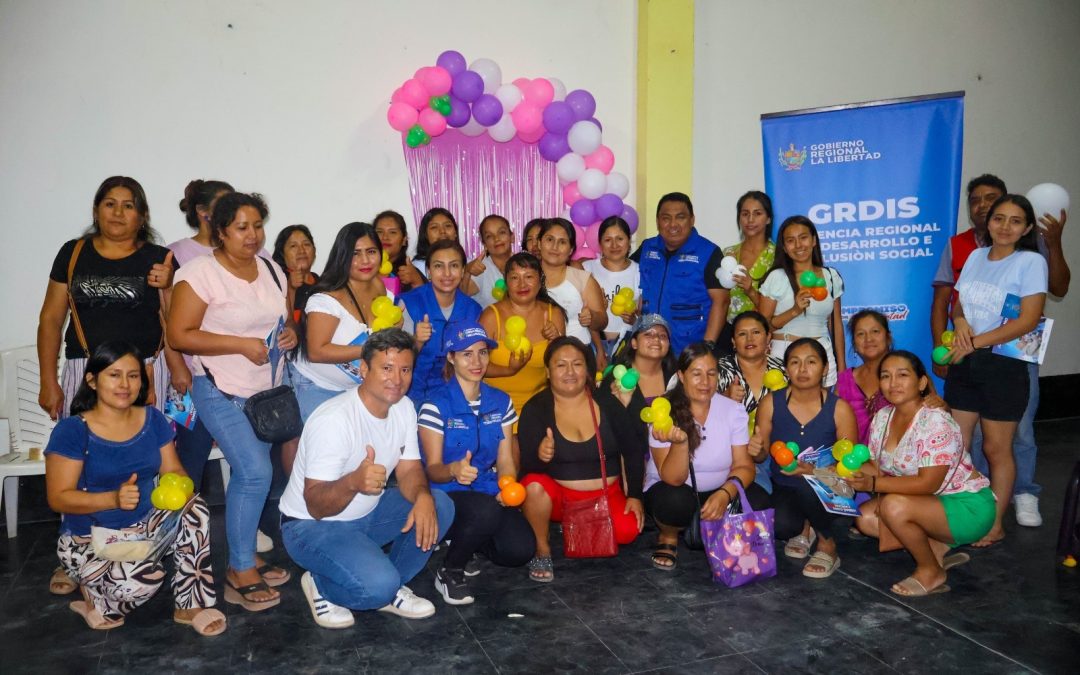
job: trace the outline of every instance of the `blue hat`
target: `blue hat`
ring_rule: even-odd
[[[644,314],[639,317],[632,327],[629,334],[634,335],[656,326],[662,326],[670,335],[671,329],[667,320],[659,314],[654,313],[652,314]]]
[[[456,352],[467,348],[479,341],[484,342],[489,348],[493,349],[497,347],[498,343],[489,337],[483,327],[476,322],[470,321],[450,323],[446,328],[444,345],[447,352]]]

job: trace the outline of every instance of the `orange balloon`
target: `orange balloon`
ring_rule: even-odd
[[[781,467],[785,467],[791,464],[795,459],[793,454],[790,449],[785,446],[782,449],[778,448],[773,448],[771,451],[771,455],[774,461]]]
[[[525,487],[516,481],[505,486],[500,490],[503,503],[507,506],[513,507],[521,505],[525,501],[526,495]]]
[[[497,483],[500,489],[504,488],[508,485],[516,482],[515,476],[510,475],[504,475],[499,477]]]
[[[786,444],[782,441],[775,441],[770,447],[770,454],[774,454],[779,451],[787,448]]]
[[[828,295],[828,290],[824,287],[815,287],[810,290],[811,295],[815,300],[822,301],[826,299]]]

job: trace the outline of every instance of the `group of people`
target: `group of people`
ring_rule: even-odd
[[[353,625],[353,610],[379,610],[414,619],[432,615],[436,607],[407,586],[439,546],[446,546],[434,586],[447,604],[471,604],[479,556],[506,567],[525,566],[534,582],[551,582],[555,575],[549,530],[571,503],[607,498],[616,544],[630,544],[651,521],[658,530],[651,563],[665,572],[678,567],[679,536],[695,519],[722,519],[742,488],[754,509],[775,508],[775,535],[809,578],[827,578],[841,565],[834,521],[802,475],[821,471],[802,461],[788,471],[768,458],[773,441],[795,441],[801,448],[831,446],[842,439],[868,444],[872,459],[846,481],[865,498],[855,528],[909,550],[917,569],[891,589],[900,595],[947,591],[946,570],[968,559],[952,547],[990,545],[1003,539],[1002,516],[1017,482],[1017,515],[1033,486],[1034,455],[1013,461],[1013,436],[1028,437],[1038,386],[1027,366],[986,349],[1029,333],[1039,320],[1046,293],[1065,294],[1069,277],[1059,241],[1066,214],[1035,216],[1029,203],[992,176],[976,178],[968,188],[974,234],[954,237],[935,285],[934,338],[953,320],[955,335],[943,398],[937,395],[918,355],[894,348],[886,316],[867,309],[846,324],[859,366],[847,368],[840,273],[824,265],[815,225],[801,214],[784,219],[773,238],[772,202],[764,192],[747,192],[736,204],[740,243],[723,250],[696,231],[692,200],[681,192],[663,196],[656,209],[657,230],[631,254],[631,229],[620,217],[607,218],[600,226],[601,258],[578,264],[574,226],[560,217],[526,223],[518,253],[510,221],[493,213],[478,223],[484,254],[468,260],[452,213],[434,208],[420,220],[415,257],[409,258],[406,220],[393,210],[340,228],[320,274],[314,274],[317,246],[303,224],[282,229],[271,253],[264,250],[267,204],[220,181],[192,180],[179,206],[195,234],[165,247],[157,245],[143,188],[133,179],[116,175],[98,187],[90,229],[61,248],[54,261],[38,328],[42,407],[59,421],[46,448],[48,502],[62,517],[53,593],[82,592],[72,607],[95,630],[115,627],[164,583],[161,562],[109,560],[94,543],[99,527],[151,539],[169,514],[150,503],[156,478],[168,472],[190,477],[197,489],[215,442],[232,468],[224,505],[228,562],[224,599],[253,612],[276,606],[290,572],[263,559],[276,519],[286,552],[304,570],[300,583],[316,623],[332,629]],[[210,636],[224,631],[209,561],[209,510],[197,494],[183,511],[172,548],[175,620]],[[248,400],[285,382],[294,394],[304,427],[298,437],[275,444],[260,437],[249,416]],[[190,394],[197,414],[193,425],[171,424],[159,409],[168,396]],[[672,427],[648,425],[640,413],[660,397],[670,403]],[[743,266],[732,289],[721,285],[717,272],[726,254]],[[821,300],[797,282],[806,270],[826,280]],[[637,306],[616,315],[613,300],[624,287],[632,290]],[[632,369],[638,380],[628,387],[608,365]],[[1000,307],[1015,297],[1016,315],[1001,326]],[[524,503],[505,498],[504,486],[520,482]],[[783,373],[787,387],[765,386],[769,371]],[[285,484],[276,509],[267,501],[276,482]]]

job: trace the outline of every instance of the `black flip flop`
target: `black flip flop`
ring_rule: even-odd
[[[678,567],[677,549],[677,545],[658,542],[652,548],[652,563],[655,568],[665,571],[673,571]],[[662,564],[657,560],[670,561],[670,564]]]

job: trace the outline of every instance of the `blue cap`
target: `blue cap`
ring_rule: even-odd
[[[671,329],[667,320],[659,314],[654,313],[652,314],[644,314],[640,316],[631,328],[630,334],[635,335],[641,332],[656,326],[663,326],[670,336]]]
[[[489,337],[484,328],[476,322],[465,321],[451,323],[446,327],[444,344],[446,352],[456,352],[467,348],[478,342],[482,341],[491,349],[497,348],[498,343]]]

